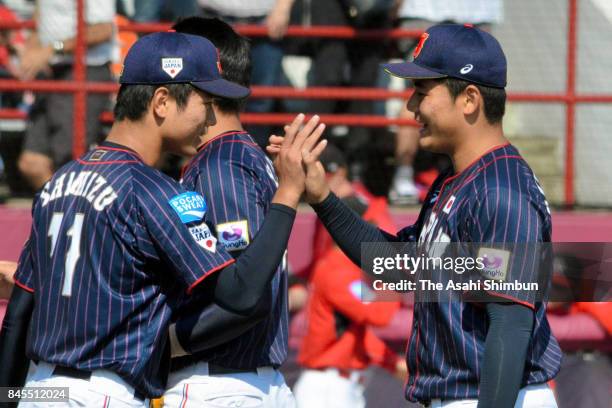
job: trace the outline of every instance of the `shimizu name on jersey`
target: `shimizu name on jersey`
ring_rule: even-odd
[[[71,196],[82,197],[93,204],[93,208],[97,211],[102,211],[116,199],[117,195],[112,187],[107,183],[106,179],[97,173],[92,171],[83,171],[79,172],[71,172],[60,176],[56,179],[49,182],[45,185],[41,193],[40,198],[43,208],[50,202],[62,197]]]

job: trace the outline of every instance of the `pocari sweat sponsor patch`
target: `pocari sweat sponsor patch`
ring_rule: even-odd
[[[207,207],[204,197],[195,192],[187,192],[176,196],[169,200],[169,203],[178,215],[183,223],[186,224],[193,222],[201,221],[205,214]]]

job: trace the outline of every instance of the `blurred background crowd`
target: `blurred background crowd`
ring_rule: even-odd
[[[469,23],[493,32],[503,45],[509,61],[509,93],[564,93],[568,67],[566,63],[568,7],[566,1],[528,0],[376,0],[98,0],[85,2],[87,80],[116,81],[121,71],[121,58],[140,33],[123,27],[129,22],[143,23],[172,22],[191,15],[218,17],[234,25],[262,25],[268,34],[251,38],[252,86],[289,86],[301,89],[317,87],[350,87],[401,90],[411,86],[403,80],[390,78],[378,67],[381,62],[410,58],[419,36],[371,40],[286,36],[288,26],[344,26],[360,29],[400,28],[419,31],[439,22]],[[336,368],[340,376],[345,369],[358,369],[362,374],[350,380],[358,383],[369,406],[407,406],[402,396],[402,358],[411,325],[411,301],[361,303],[364,293],[355,294],[350,285],[360,275],[319,224],[314,224],[311,237],[302,238],[299,244],[310,248],[309,261],[293,266],[290,293],[292,354],[284,369],[289,385],[296,382],[303,369]],[[395,234],[399,225],[396,207],[418,205],[440,170],[449,165],[446,158],[418,150],[418,130],[411,126],[387,126],[375,127],[338,125],[329,127],[326,137],[332,142],[323,159],[334,192],[366,219]],[[0,92],[0,108],[22,111],[26,119],[0,119],[0,198],[30,197],[51,175],[54,170],[72,158],[72,94],[25,92]],[[76,28],[76,2],[59,0],[0,0],[0,78],[71,80]],[[550,305],[550,325],[567,353],[555,385],[560,407],[610,407],[612,399],[612,309],[609,303],[568,302]],[[504,123],[505,133],[517,145],[541,181],[552,204],[564,203],[566,108],[562,102],[545,104],[535,101],[509,105]],[[576,203],[584,207],[612,207],[610,140],[612,105],[583,105],[576,110],[575,185]],[[583,93],[612,94],[612,51],[604,38],[612,38],[612,5],[606,0],[579,0],[576,89]],[[244,111],[254,113],[293,113],[344,114],[412,119],[402,100],[250,98]],[[109,123],[99,118],[112,110],[112,94],[89,94],[87,105],[87,146],[103,139]],[[265,145],[270,134],[281,130],[272,125],[245,125],[259,145]],[[556,271],[586,268],[575,255],[559,255],[555,265]],[[8,298],[13,264],[1,263],[0,298]],[[335,349],[307,340],[325,337],[315,331],[331,323]],[[159,166],[170,175],[179,178],[181,159],[167,156]],[[312,284],[332,269],[340,271],[347,281]],[[36,20],[35,29],[7,29],[3,22]],[[321,320],[316,324],[308,317],[315,307]],[[557,290],[564,290],[568,282],[556,281]],[[409,212],[400,221],[410,220]]]

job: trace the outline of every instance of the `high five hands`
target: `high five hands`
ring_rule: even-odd
[[[326,139],[317,143],[325,128],[325,124],[318,124],[320,119],[316,114],[302,127],[305,118],[304,114],[298,114],[290,125],[284,126],[285,136],[272,135],[269,139],[269,145],[265,148],[274,157],[274,163],[279,179],[279,191],[284,183],[295,191],[301,187],[300,194],[305,191],[305,197],[307,202],[312,204],[321,202],[327,197],[330,191],[325,176],[324,168],[318,159],[327,144]]]

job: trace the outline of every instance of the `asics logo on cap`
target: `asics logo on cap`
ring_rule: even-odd
[[[464,67],[460,69],[460,73],[462,74],[466,74],[472,71],[473,67],[473,65],[472,64],[468,64],[464,66]]]

